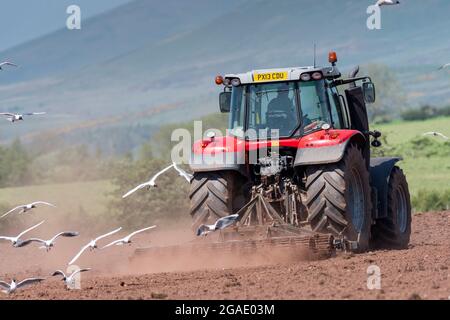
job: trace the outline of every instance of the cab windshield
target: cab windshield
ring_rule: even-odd
[[[229,127],[232,134],[238,137],[250,139],[270,137],[276,132],[278,137],[285,138],[320,129],[324,123],[330,123],[328,103],[324,81],[311,81],[309,82],[286,82],[244,85],[232,88],[230,123]]]

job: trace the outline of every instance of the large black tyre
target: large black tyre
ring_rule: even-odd
[[[388,217],[386,218],[377,220],[372,229],[372,239],[373,247],[377,248],[394,249],[407,249],[410,240],[411,228],[411,210],[410,197],[408,185],[406,178],[403,172],[399,167],[395,166],[390,175],[388,183],[388,201],[387,205],[388,211]]]
[[[193,229],[196,230],[201,224],[208,223],[213,223],[219,218],[232,214],[233,188],[234,183],[233,174],[230,172],[222,172],[203,172],[195,173],[191,185],[189,197],[190,199],[190,213],[193,219]]]
[[[344,235],[347,239],[359,243],[355,252],[365,252],[369,247],[371,224],[371,206],[369,173],[362,152],[357,146],[352,144],[347,149],[340,163],[307,167],[306,172],[306,189],[307,193],[306,204],[308,211],[308,219],[314,232],[331,233],[337,236]]]

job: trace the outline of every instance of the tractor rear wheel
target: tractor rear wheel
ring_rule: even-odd
[[[233,187],[234,183],[233,174],[230,172],[222,172],[201,172],[195,173],[192,181],[189,195],[190,201],[190,213],[193,219],[193,229],[195,230],[202,224],[209,223],[213,224],[219,218],[232,214]]]
[[[407,248],[409,243],[411,231],[411,210],[410,197],[407,180],[403,172],[399,167],[395,166],[390,175],[388,185],[388,201],[387,205],[388,209],[388,217],[383,219],[377,220],[375,225],[373,227],[373,243],[375,248],[402,249]]]
[[[365,252],[369,247],[371,220],[371,206],[369,173],[361,150],[355,145],[350,145],[347,149],[343,158],[339,163],[308,167],[306,171],[306,189],[307,193],[306,204],[308,211],[308,219],[314,232],[331,233],[336,236],[344,235],[349,241],[356,241],[358,245],[357,252]]]

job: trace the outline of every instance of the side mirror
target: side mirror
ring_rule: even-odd
[[[372,82],[365,82],[364,84],[363,82],[363,87],[364,99],[366,103],[374,103],[376,99],[376,95],[375,86]]]
[[[231,92],[221,92],[219,96],[219,102],[220,110],[222,113],[226,113],[230,112],[231,106]]]

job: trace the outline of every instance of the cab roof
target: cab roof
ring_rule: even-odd
[[[307,66],[305,67],[275,68],[271,69],[262,69],[254,70],[243,73],[230,74],[226,74],[224,78],[227,79],[234,79],[238,78],[242,84],[259,83],[265,82],[288,81],[295,81],[300,80],[300,76],[304,73],[308,73],[321,72],[324,78],[331,78],[329,79],[339,78],[341,75],[337,67],[321,67]]]

